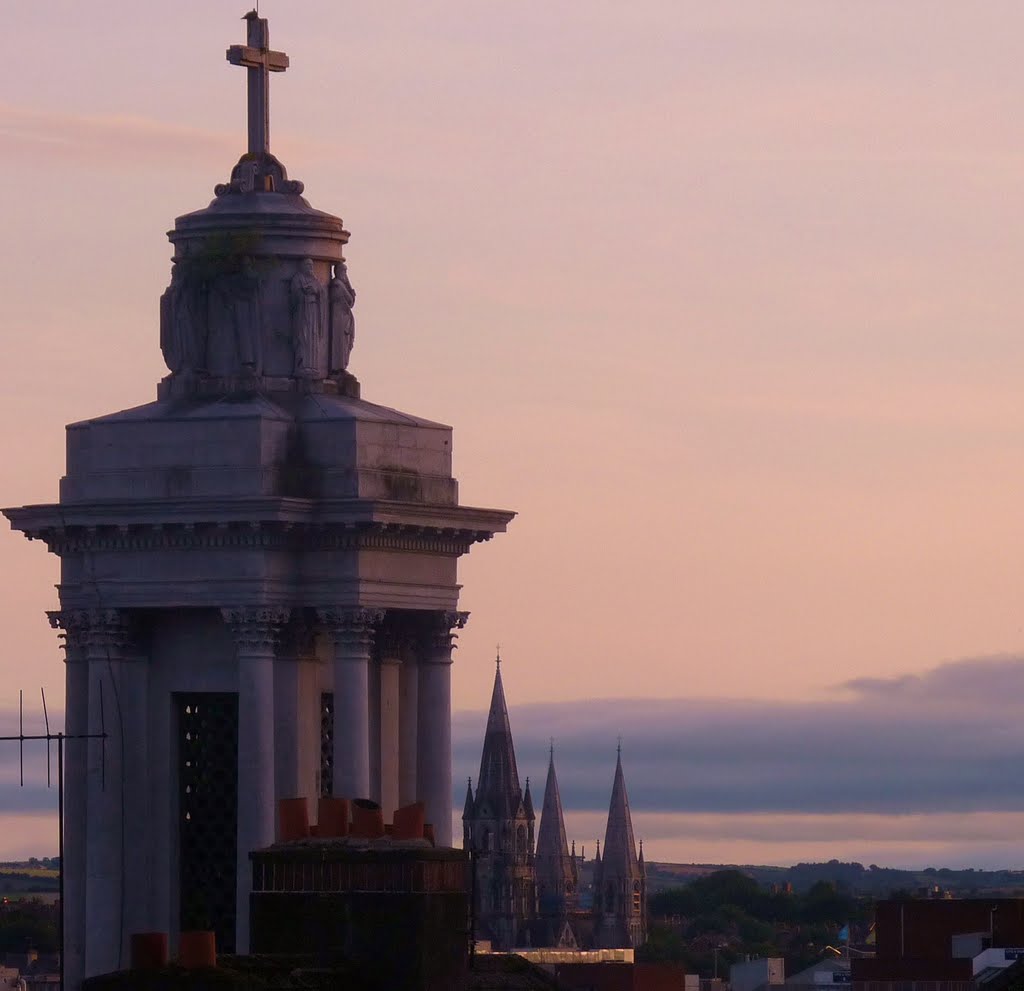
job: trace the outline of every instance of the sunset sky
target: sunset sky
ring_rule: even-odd
[[[888,864],[1023,867],[1024,572],[1024,194],[1024,6],[1016,2],[637,0],[525,0],[517,4],[263,0],[273,46],[289,52],[292,68],[272,78],[271,145],[314,206],[345,218],[359,338],[351,365],[368,400],[452,424],[462,502],[517,510],[511,528],[462,562],[463,607],[473,612],[453,668],[457,781],[475,773],[498,641],[522,768],[542,789],[549,736],[555,736],[570,835],[589,846],[602,832],[619,734],[637,829],[651,859],[779,862],[836,857]],[[245,147],[244,73],[224,61],[225,47],[244,40],[244,4],[193,0],[8,5],[0,73],[0,451],[0,503],[55,501],[63,463],[63,424],[153,400],[162,373],[156,308],[170,272],[167,232],[176,216],[205,205]],[[61,703],[64,667],[43,611],[56,606],[57,560],[5,527],[0,533],[0,734],[16,728],[17,689]],[[52,793],[18,789],[11,749],[0,751],[0,856],[52,853],[29,814],[52,806]]]

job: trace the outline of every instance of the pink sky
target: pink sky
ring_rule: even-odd
[[[1019,47],[1024,11],[1018,3],[659,2],[393,3],[263,2],[275,46],[289,51],[293,68],[273,80],[271,144],[314,205],[346,219],[360,339],[352,361],[367,399],[453,424],[463,502],[519,510],[509,532],[464,560],[464,607],[472,611],[453,674],[457,708],[486,706],[495,642],[516,674],[511,704],[617,696],[818,699],[849,678],[920,672],[952,659],[1022,651],[1022,442],[1024,143]],[[236,3],[183,0],[171,8],[112,0],[98,7],[61,0],[7,10],[0,80],[0,258],[2,504],[52,501],[62,469],[64,423],[151,400],[163,369],[157,345],[157,300],[168,278],[173,217],[206,204],[244,146],[244,74],[224,62],[224,48],[244,36]],[[7,645],[0,660],[0,708],[42,685],[59,702],[64,671],[42,611],[55,606],[56,560],[11,532],[0,532],[0,615]]]

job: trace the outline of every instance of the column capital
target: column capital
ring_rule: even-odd
[[[223,619],[233,636],[238,650],[243,653],[273,651],[279,640],[283,628],[289,621],[291,610],[285,607],[225,607],[220,610]]]
[[[336,646],[345,645],[359,648],[368,651],[372,644],[378,628],[384,617],[384,611],[364,608],[324,608],[315,610],[319,621],[331,637]]]
[[[464,628],[471,613],[463,611],[446,611],[431,614],[426,622],[424,633],[426,643],[434,656],[430,658],[436,663],[451,663],[450,655],[452,650],[456,649],[456,642],[458,634],[454,631]]]
[[[50,610],[46,613],[51,627],[60,631],[67,658],[72,659],[70,654],[93,651],[114,652],[121,653],[134,646],[131,625],[131,613],[127,610],[112,608]]]

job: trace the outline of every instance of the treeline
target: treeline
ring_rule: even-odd
[[[849,889],[854,893],[885,897],[895,892],[915,893],[922,888],[940,887],[962,895],[998,892],[1012,893],[1024,890],[1024,872],[1009,870],[976,870],[972,868],[958,870],[932,867],[918,871],[881,867],[875,864],[865,866],[858,862],[842,862],[834,859],[823,863],[799,863],[787,868],[769,867],[744,868],[746,872],[763,884],[790,883],[797,890],[806,890],[819,881],[827,881]]]
[[[648,903],[649,939],[640,956],[649,960],[670,960],[684,963],[690,971],[706,976],[728,976],[729,965],[749,957],[785,957],[787,975],[803,970],[830,952],[828,947],[840,947],[842,929],[847,925],[853,942],[865,938],[873,915],[873,902],[856,896],[828,881],[817,881],[805,892],[768,889],[740,870],[722,870],[652,896]]]

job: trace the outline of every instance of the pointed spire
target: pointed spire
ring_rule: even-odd
[[[599,863],[601,862],[600,841],[598,840],[596,844],[595,862]]]
[[[639,875],[636,848],[621,759],[621,741],[617,748],[617,759],[605,837],[604,869],[605,875],[632,878]]]
[[[535,819],[535,815],[530,788],[530,780],[527,776],[523,802],[525,813],[528,819]]]
[[[560,875],[563,869],[562,864],[569,854],[564,823],[564,816],[553,758],[552,748],[549,764],[540,823],[537,838],[536,854],[539,867],[543,859],[545,866],[550,860],[552,868]]]
[[[639,844],[638,865],[641,873],[645,875],[646,871],[643,848],[643,840],[641,839]]]
[[[514,815],[523,797],[520,786],[512,736],[500,668],[500,651],[496,658],[496,670],[476,791],[476,808],[489,807],[491,815],[499,817]]]
[[[474,805],[472,787],[472,780],[468,776],[467,781],[467,793],[464,807],[463,818],[465,820],[472,817]]]
[[[571,856],[566,836],[563,811],[554,763],[553,742],[549,755],[549,765],[537,842],[535,863],[538,888],[545,893],[539,904],[541,914],[549,917],[564,918],[568,912],[575,910],[577,902],[578,870],[575,858],[575,845]]]

